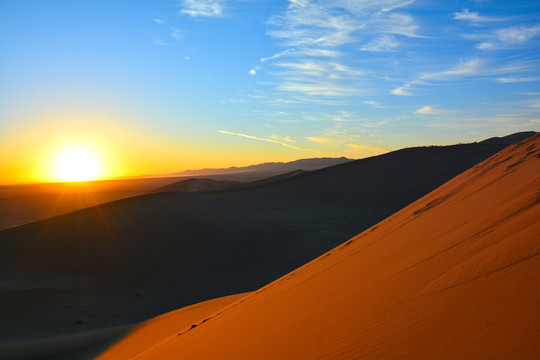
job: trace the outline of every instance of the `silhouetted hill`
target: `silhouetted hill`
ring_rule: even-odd
[[[495,137],[491,138],[481,141],[481,143],[487,144],[485,143],[503,144],[510,145],[518,142],[524,139],[524,138],[528,138],[535,135],[537,133],[533,131],[525,131],[527,132],[522,132],[516,133],[502,137]]]
[[[182,180],[154,190],[148,193],[169,192],[195,192],[216,191],[246,189],[278,182],[283,180],[288,179],[307,172],[303,170],[295,170],[290,172],[263,178],[262,179],[244,183],[236,181],[222,180],[215,180],[211,178],[201,178],[199,177]],[[266,172],[257,172],[260,174],[266,174]]]
[[[165,186],[152,191],[150,192],[194,192],[215,191],[227,189],[241,184],[237,182],[225,180],[216,180],[208,178],[192,178],[190,179],[182,180]]]
[[[282,173],[289,172],[296,170],[315,170],[351,161],[353,160],[343,157],[338,158],[318,158],[302,159],[289,162],[271,162],[241,167],[217,168],[209,168],[194,170],[187,170],[171,174],[175,176],[193,176],[206,175],[231,174],[241,172],[250,172],[254,171]]]

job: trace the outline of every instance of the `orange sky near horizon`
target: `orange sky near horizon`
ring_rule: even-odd
[[[37,126],[31,121],[23,130],[24,124],[18,124],[17,133],[10,134],[9,130],[3,134],[0,146],[4,161],[0,164],[0,184],[32,183],[41,182],[61,182],[65,181],[56,174],[55,164],[61,154],[70,149],[85,149],[94,154],[100,163],[101,171],[96,180],[145,175],[164,175],[189,169],[216,167],[245,166],[264,162],[289,161],[305,158],[331,156],[339,157],[344,154],[318,151],[307,151],[280,145],[280,141],[260,141],[243,137],[225,136],[219,133],[209,133],[206,137],[178,139],[178,135],[169,135],[130,125],[126,122],[112,121],[106,116],[81,115],[68,114],[52,116],[44,119]],[[375,155],[382,152],[377,150],[351,147],[348,156],[354,158]]]

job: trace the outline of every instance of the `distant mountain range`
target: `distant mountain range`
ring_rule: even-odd
[[[187,170],[171,174],[169,175],[178,176],[193,176],[208,175],[229,174],[243,172],[261,171],[268,172],[283,173],[298,170],[304,170],[311,171],[352,161],[354,160],[343,157],[336,158],[328,157],[323,158],[317,158],[301,159],[289,162],[270,162],[247,166],[242,167],[216,168],[207,168],[195,170]]]

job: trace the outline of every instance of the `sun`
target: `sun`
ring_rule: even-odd
[[[60,153],[55,160],[55,175],[58,180],[69,182],[97,180],[101,174],[101,163],[97,155],[93,152],[84,148],[70,148]]]

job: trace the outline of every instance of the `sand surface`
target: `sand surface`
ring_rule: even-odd
[[[254,290],[288,273],[390,215],[500,149],[508,138],[480,143],[441,147],[411,148],[306,173],[245,189],[218,192],[150,194],[111,202],[0,232],[0,343],[10,343],[69,335],[132,324],[172,310],[217,297]]]
[[[469,170],[395,214],[318,258],[208,317],[202,319],[176,336],[165,338],[162,344],[138,353],[129,359],[392,359],[540,359],[540,281],[540,134],[535,137],[508,148]]]
[[[167,313],[144,322],[138,326],[128,335],[109,349],[96,358],[96,360],[114,360],[127,358],[159,345],[165,339],[176,336],[180,332],[190,327],[202,318],[209,316],[225,306],[237,301],[248,295],[249,293],[232,295],[211,300],[196,304]]]

